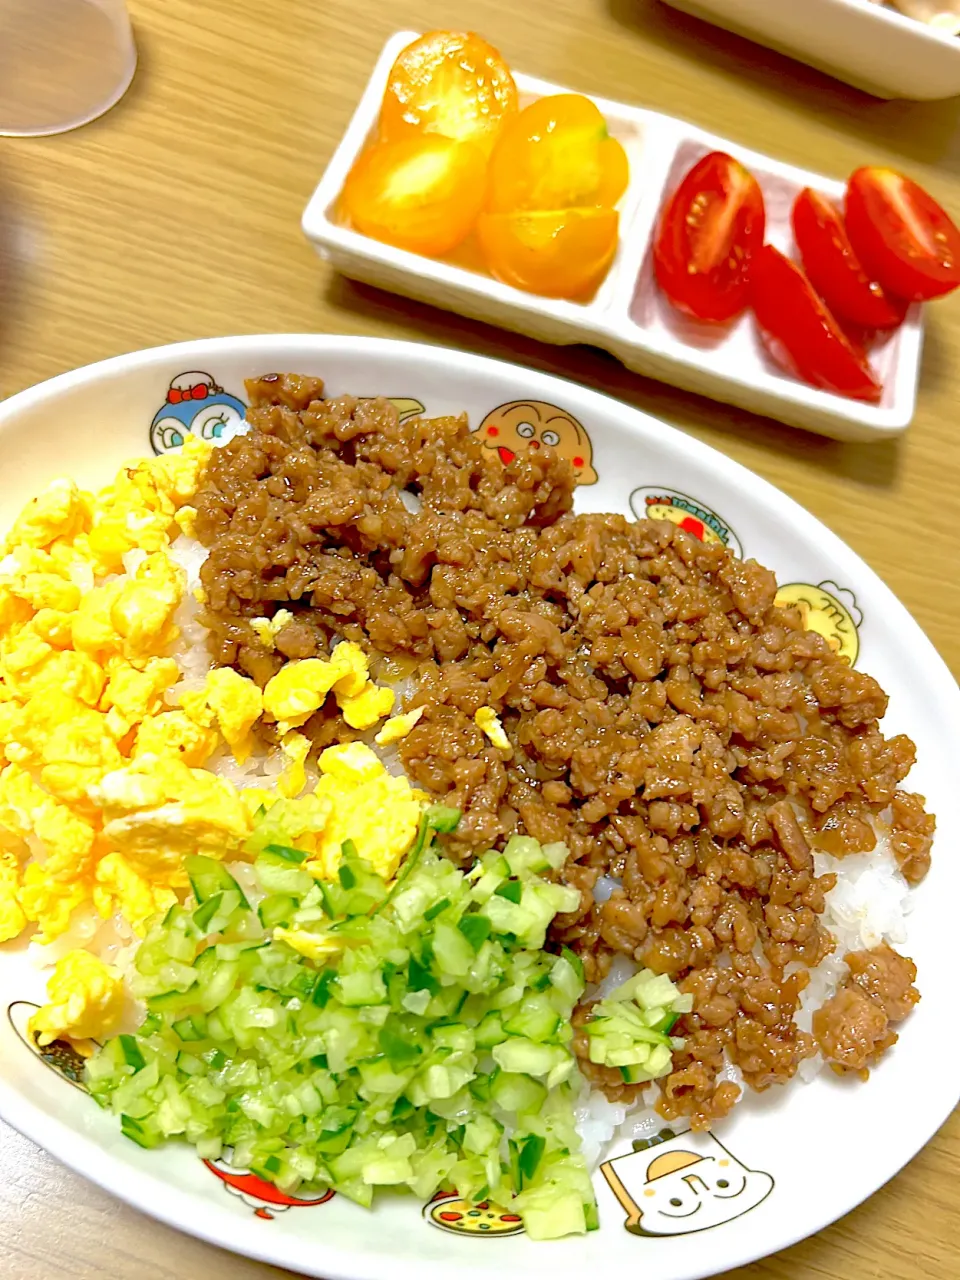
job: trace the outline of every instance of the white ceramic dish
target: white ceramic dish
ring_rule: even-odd
[[[866,0],[735,0],[663,0],[668,5],[794,57],[867,92],[880,97],[934,100],[960,95],[960,39]]]
[[[839,1218],[891,1177],[924,1144],[957,1103],[960,1044],[953,966],[944,962],[943,940],[955,934],[960,885],[955,763],[960,753],[960,691],[930,644],[883,583],[847,546],[791,500],[712,449],[629,407],[560,379],[436,347],[325,335],[221,338],[134,353],[57,378],[0,404],[0,527],[6,528],[25,498],[57,475],[72,474],[84,485],[103,484],[126,459],[172,445],[189,430],[210,434],[243,416],[243,378],[274,369],[324,375],[330,392],[402,397],[435,415],[466,410],[473,425],[519,399],[532,415],[557,406],[583,428],[576,449],[590,450],[576,502],[579,509],[643,513],[653,499],[667,515],[775,568],[782,583],[807,584],[825,601],[816,625],[835,626],[838,617],[859,630],[859,664],[878,678],[891,695],[886,732],[906,731],[916,740],[919,761],[907,784],[925,794],[940,820],[933,869],[917,892],[906,949],[918,962],[923,1001],[902,1029],[901,1040],[866,1084],[827,1078],[750,1098],[710,1139],[680,1136],[673,1142],[710,1155],[721,1142],[744,1184],[736,1212],[714,1202],[710,1231],[655,1237],[624,1231],[626,1212],[597,1173],[601,1227],[591,1236],[538,1246],[521,1235],[480,1239],[441,1229],[411,1197],[384,1201],[372,1215],[340,1197],[286,1206],[266,1202],[259,1189],[222,1168],[210,1169],[181,1147],[146,1152],[121,1136],[115,1122],[40,1060],[16,1031],[42,993],[42,978],[29,966],[22,943],[0,946],[0,1116],[67,1164],[146,1213],[224,1247],[327,1280],[446,1280],[453,1273],[477,1280],[525,1280],[548,1271],[555,1280],[580,1280],[599,1265],[614,1278],[642,1274],[645,1280],[697,1280],[777,1250]],[[620,1146],[614,1170],[628,1196],[644,1180],[645,1159]],[[168,387],[206,386],[202,399],[170,404]],[[931,1042],[948,1069],[930,1069]]]
[[[450,262],[434,260],[381,243],[337,222],[336,204],[348,172],[375,129],[387,76],[396,56],[417,34],[403,31],[388,41],[347,131],[303,215],[303,229],[319,251],[343,274],[554,343],[588,342],[607,349],[634,371],[838,439],[883,440],[906,430],[914,416],[924,323],[919,306],[911,308],[904,326],[873,351],[872,361],[885,386],[880,405],[867,405],[811,387],[778,370],[764,352],[751,314],[722,329],[685,319],[662,297],[653,279],[651,242],[663,200],[702,156],[714,150],[730,151],[756,175],[766,200],[769,240],[788,253],[791,247],[790,212],[798,191],[809,185],[836,199],[843,195],[842,183],[773,160],[662,114],[603,99],[594,99],[631,160],[631,181],[621,203],[621,239],[615,261],[593,300],[585,304],[536,297]],[[516,74],[522,102],[565,91],[563,87]]]

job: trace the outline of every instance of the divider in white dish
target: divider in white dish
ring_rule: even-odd
[[[337,220],[337,203],[348,173],[376,129],[384,88],[395,57],[418,33],[401,31],[387,42],[347,131],[303,214],[303,230],[322,256],[345,275],[556,344],[589,343],[607,349],[635,372],[838,439],[879,440],[897,435],[910,425],[915,407],[923,328],[920,306],[911,307],[903,326],[871,351],[871,362],[885,389],[880,404],[864,404],[810,386],[779,370],[765,354],[751,313],[722,328],[692,321],[679,314],[660,293],[652,273],[652,241],[662,203],[700,157],[714,150],[728,151],[755,174],[767,205],[767,239],[789,253],[793,244],[789,217],[795,196],[807,185],[836,200],[843,196],[843,183],[781,163],[660,113],[598,98],[593,99],[628,154],[631,181],[620,205],[620,242],[610,272],[592,300],[583,304],[528,294],[450,260],[430,259],[371,239]],[[568,92],[564,87],[514,73],[522,105],[544,95]]]

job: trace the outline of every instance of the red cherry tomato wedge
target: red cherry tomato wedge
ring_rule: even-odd
[[[798,197],[793,207],[792,220],[794,235],[807,277],[833,314],[842,321],[869,329],[893,329],[903,323],[908,303],[887,293],[864,269],[851,244],[841,214],[834,204],[821,194],[807,188]]]
[[[802,270],[771,245],[765,245],[754,258],[750,286],[751,300],[763,341],[772,358],[785,369],[816,387],[854,399],[877,403],[883,389],[874,376],[863,352],[850,341],[816,293]]]
[[[866,167],[857,170],[849,180],[846,199],[846,227],[852,246],[866,271],[889,292],[914,301],[930,300],[946,294],[960,286],[960,231],[940,205],[914,181],[892,170],[878,167]]]
[[[715,152],[704,157],[690,170],[664,208],[654,248],[654,270],[659,285],[675,307],[703,321],[725,323],[740,314],[747,307],[749,270],[752,258],[763,244],[765,229],[765,209],[761,190],[755,178],[740,164],[725,153]]]

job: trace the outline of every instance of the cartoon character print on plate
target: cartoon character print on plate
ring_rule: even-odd
[[[804,627],[815,631],[825,638],[832,649],[854,666],[860,653],[859,628],[863,622],[863,616],[852,591],[828,580],[815,585],[804,583],[789,583],[779,587],[774,603],[781,607],[796,606],[800,611]]]
[[[423,1208],[423,1217],[432,1225],[442,1230],[461,1236],[501,1238],[523,1233],[522,1219],[517,1213],[512,1213],[489,1201],[483,1201],[475,1204],[461,1199],[453,1192],[440,1192]]]
[[[631,1234],[656,1237],[694,1233],[727,1223],[758,1207],[774,1189],[774,1179],[767,1173],[748,1168],[710,1134],[689,1131],[678,1136],[667,1128],[652,1140],[635,1142],[632,1152],[605,1162],[599,1166],[609,1186],[627,1215],[624,1225]]]
[[[244,430],[247,405],[242,400],[223,389],[210,374],[200,371],[191,371],[175,376],[168,389],[165,403],[155,416],[149,430],[152,449],[158,455],[180,447],[188,433],[224,443]],[[396,407],[400,422],[423,413],[424,405],[419,400],[409,397],[386,397]]]
[[[636,519],[668,520],[705,544],[719,544],[729,548],[734,555],[741,559],[743,548],[739,538],[727,522],[711,509],[699,501],[670,486],[655,485],[635,488],[630,496],[630,507]]]
[[[518,400],[502,404],[487,414],[479,424],[471,429],[479,433],[483,448],[495,454],[506,467],[519,451],[548,446],[554,448],[560,456],[570,461],[577,485],[593,485],[599,479],[592,463],[592,445],[586,430],[578,420],[566,410],[546,402]]]
[[[186,436],[192,434],[207,440],[227,440],[242,430],[247,407],[244,402],[221,387],[209,373],[198,371],[186,371],[173,378],[167,391],[165,404],[155,414],[150,430],[150,439],[154,452],[159,455],[182,445]]]
[[[29,1020],[38,1010],[40,1006],[28,1001],[16,1001],[8,1007],[7,1014],[12,1027],[25,1046],[45,1065],[70,1084],[84,1092],[88,1092],[83,1076],[86,1059],[91,1056],[98,1046],[95,1041],[56,1040],[46,1046],[39,1046],[28,1028]]]
[[[248,1170],[233,1168],[226,1159],[202,1160],[205,1167],[219,1179],[228,1193],[235,1196],[252,1209],[256,1217],[271,1221],[277,1213],[284,1212],[293,1207],[309,1207],[328,1203],[336,1193],[330,1188],[312,1194],[292,1195],[285,1193],[278,1187]]]

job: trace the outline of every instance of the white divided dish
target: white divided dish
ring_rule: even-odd
[[[878,97],[926,100],[944,99],[960,94],[960,40],[944,31],[866,0],[763,0],[663,0],[669,6],[756,41],[795,58]]]
[[[386,80],[396,56],[418,33],[402,32],[388,40],[349,127],[304,212],[301,226],[320,254],[344,275],[555,344],[588,343],[604,348],[637,373],[840,440],[884,440],[905,431],[914,416],[924,326],[919,305],[911,307],[903,326],[873,349],[869,358],[885,389],[879,404],[864,404],[808,385],[778,369],[763,350],[752,314],[747,313],[728,326],[704,325],[678,314],[657,288],[652,273],[652,242],[662,204],[697,160],[714,150],[727,151],[748,167],[760,183],[767,208],[767,239],[789,254],[792,244],[790,213],[795,196],[807,185],[834,199],[843,198],[843,183],[789,166],[665,115],[601,98],[593,99],[628,154],[631,178],[620,206],[620,245],[607,277],[591,301],[579,303],[528,294],[454,262],[427,258],[371,239],[337,220],[337,202],[349,171],[376,128]],[[569,91],[563,87],[515,73],[522,106],[541,96]]]

